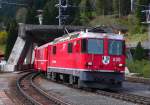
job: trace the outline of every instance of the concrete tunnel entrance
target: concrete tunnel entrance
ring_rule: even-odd
[[[33,50],[35,46],[44,44],[49,42],[56,38],[61,36],[65,34],[65,29],[69,30],[68,31],[68,32],[79,31],[82,29],[86,29],[88,27],[80,26],[66,26],[48,25],[33,25],[20,23],[19,26],[18,32],[18,36],[13,48],[10,55],[6,65],[5,64],[4,71],[6,71],[11,72],[19,70],[21,70],[20,66],[24,65],[24,61],[26,65],[27,64],[31,64],[32,62],[32,56]]]

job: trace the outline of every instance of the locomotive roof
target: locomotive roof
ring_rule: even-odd
[[[61,37],[57,38],[52,42],[45,44],[37,48],[38,49],[44,48],[48,46],[49,45],[55,44],[59,42],[62,42],[70,40],[77,38],[104,38],[113,39],[120,40],[124,40],[124,39],[123,35],[111,33],[98,33],[90,32],[78,31],[80,32],[75,32],[64,35]]]
[[[48,44],[45,44],[41,46],[37,47],[37,49],[41,49],[47,47],[49,44],[50,46],[50,43],[46,43]]]
[[[124,39],[123,35],[111,33],[100,33],[88,32],[81,31],[77,32],[69,33],[65,35],[64,35],[61,37],[55,39],[51,44],[53,43],[54,44],[55,43],[62,42],[73,39],[78,38],[104,38],[113,39],[120,40],[124,40]]]

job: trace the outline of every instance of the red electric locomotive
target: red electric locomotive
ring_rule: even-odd
[[[52,42],[35,49],[35,57],[34,66],[36,70],[40,70],[46,72],[48,77],[49,78],[57,80],[62,80],[70,83],[71,84],[75,84],[77,83],[79,87],[98,88],[114,88],[121,87],[122,81],[124,80],[125,62],[125,41],[122,35],[113,34],[105,33],[101,33],[87,32],[82,31],[78,32],[70,33],[61,37],[56,39]]]

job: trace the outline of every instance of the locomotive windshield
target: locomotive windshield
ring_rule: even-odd
[[[103,54],[103,42],[104,44],[103,40],[99,39],[88,39],[88,47],[87,51],[88,49],[88,53],[93,54]]]
[[[124,42],[123,41],[113,40],[109,40],[109,54],[112,55],[122,55],[123,51],[123,44]]]

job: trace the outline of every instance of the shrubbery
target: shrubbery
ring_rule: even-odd
[[[136,60],[141,60],[145,57],[145,53],[144,49],[141,44],[141,43],[140,41],[137,45],[136,49],[135,50],[135,54],[134,52],[133,59]]]
[[[150,78],[150,61],[145,59],[146,57],[145,51],[143,47],[142,47],[140,42],[139,42],[134,52],[133,57],[133,61],[128,61],[127,59],[127,65],[130,71],[130,72],[135,73],[139,73],[139,75],[147,78]]]
[[[130,72],[135,73],[139,73],[139,75],[147,78],[150,78],[150,61],[146,60],[139,60],[141,61],[137,60],[133,62],[129,61],[131,62],[127,61],[127,65],[130,71]]]
[[[2,45],[6,44],[7,36],[7,32],[3,31],[1,32],[0,33],[0,45]]]
[[[150,62],[146,62],[148,63],[144,66],[143,71],[143,76],[149,78],[150,78]]]
[[[13,20],[8,24],[7,28],[8,36],[5,50],[5,59],[7,60],[8,59],[13,47],[18,35],[18,26],[15,20]]]

